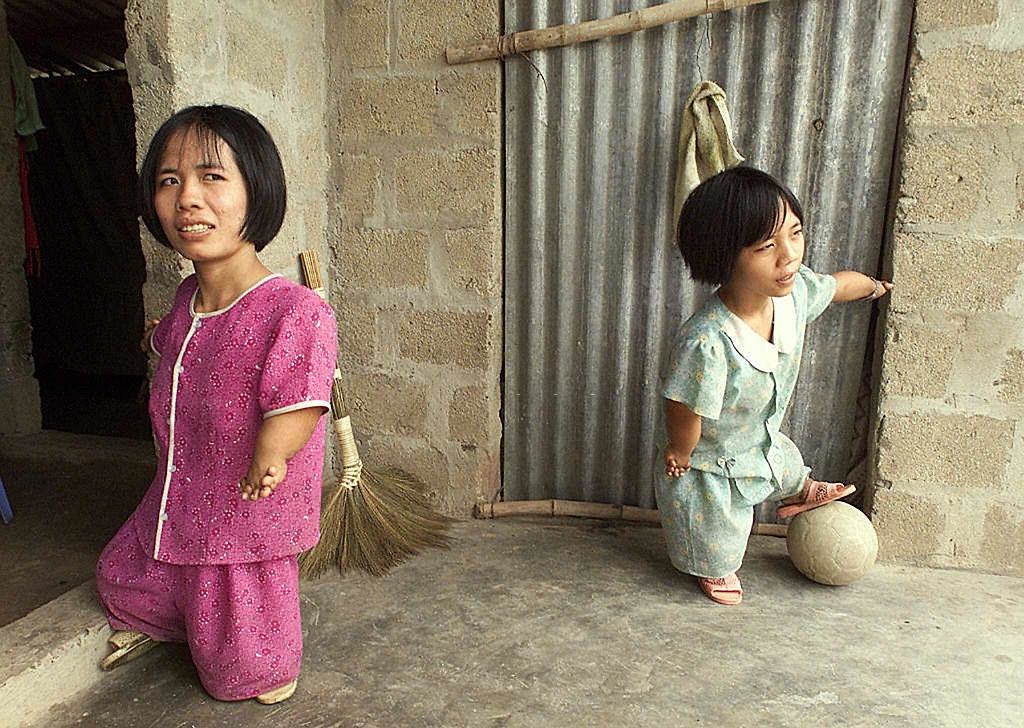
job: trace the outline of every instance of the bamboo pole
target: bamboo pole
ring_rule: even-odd
[[[565,46],[634,32],[694,17],[767,2],[769,0],[674,0],[657,5],[601,19],[517,32],[490,38],[476,43],[447,47],[445,56],[448,63],[453,65],[491,59],[499,59],[533,50]]]
[[[477,519],[487,519],[511,516],[528,515],[534,515],[553,516],[553,500],[548,500],[526,501],[514,501],[476,504],[474,514]]]
[[[533,515],[546,516],[563,516],[659,523],[658,510],[608,504],[552,499],[531,501],[511,501],[477,504],[474,515],[478,518],[485,519],[513,516]]]
[[[647,509],[630,506],[551,499],[530,501],[509,501],[490,503],[477,503],[473,515],[479,519],[487,519],[520,516],[564,516],[660,524],[659,510],[655,509]],[[785,537],[787,532],[786,524],[768,523],[755,523],[752,529],[751,534]]]
[[[764,535],[785,538],[787,535],[788,525],[779,523],[755,523],[752,528],[752,534],[757,535]]]

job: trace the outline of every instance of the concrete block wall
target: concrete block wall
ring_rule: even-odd
[[[129,45],[126,61],[135,104],[139,162],[156,128],[175,111],[192,104],[223,103],[248,109],[267,126],[281,151],[288,184],[288,210],[281,233],[259,254],[267,267],[300,281],[298,251],[315,247],[326,263],[328,176],[324,64],[325,60],[323,0],[299,0],[283,3],[266,0],[130,0],[126,12]],[[179,281],[191,271],[191,264],[159,245],[143,229],[143,244],[147,261],[147,281],[143,290],[147,317],[158,317],[167,311]]]
[[[9,100],[10,78],[8,36],[6,32],[0,33],[0,85],[6,101],[0,108],[0,434],[26,434],[38,431],[41,427],[40,395],[31,354],[31,331],[28,290],[24,269],[25,254],[24,231],[20,193],[18,152],[14,128],[14,110]],[[6,14],[0,2],[0,28],[6,29]]]
[[[330,0],[326,7],[329,119],[332,148],[332,301],[339,316],[341,356],[353,418],[365,459],[404,468],[425,480],[436,506],[453,515],[468,516],[475,501],[490,499],[499,487],[502,258],[500,68],[496,62],[449,68],[443,57],[445,45],[500,33],[500,0]]]
[[[1024,4],[1013,0],[957,2],[918,0],[909,82],[899,192],[892,248],[894,289],[886,325],[876,453],[877,479],[872,508],[883,557],[921,564],[1024,575],[1024,210]]]

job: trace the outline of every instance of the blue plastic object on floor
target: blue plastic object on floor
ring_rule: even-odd
[[[0,516],[5,524],[10,523],[13,519],[13,514],[2,479],[0,477]]]

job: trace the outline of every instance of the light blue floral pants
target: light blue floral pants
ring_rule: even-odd
[[[729,478],[713,473],[692,469],[676,479],[663,474],[655,482],[656,499],[672,565],[680,571],[700,577],[720,577],[736,572],[741,566],[753,520],[754,506],[766,500],[779,500],[801,493],[809,471],[801,462],[801,467],[788,470],[783,477],[784,483],[763,478]]]

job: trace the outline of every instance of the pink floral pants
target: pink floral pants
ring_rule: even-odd
[[[159,641],[187,642],[200,679],[208,694],[220,700],[246,700],[297,678],[302,656],[297,557],[292,556],[252,563],[206,565],[177,565],[156,561],[142,550],[131,517],[104,549],[97,565],[97,589],[112,629],[140,631]]]

